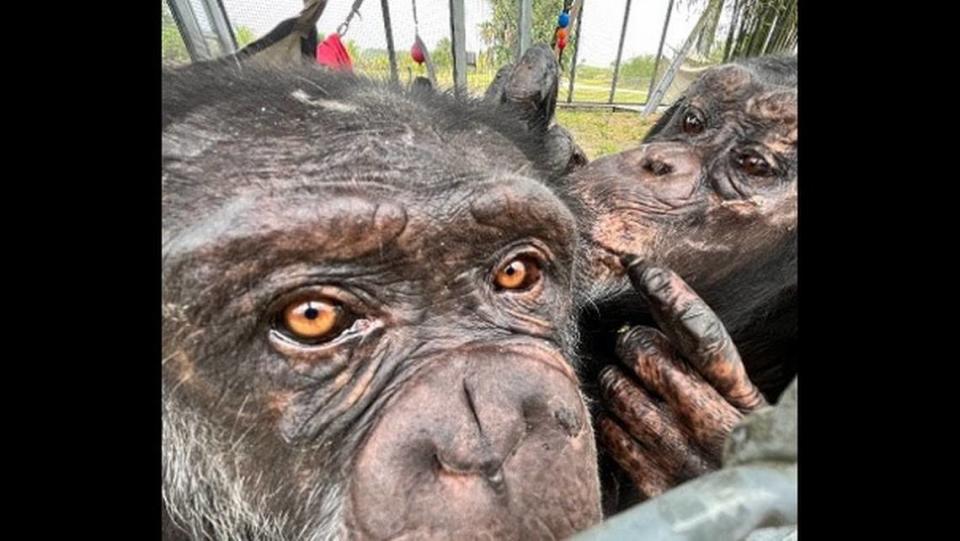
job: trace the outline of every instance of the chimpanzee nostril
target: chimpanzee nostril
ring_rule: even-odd
[[[652,173],[656,176],[663,176],[669,174],[673,171],[673,166],[661,160],[647,158],[644,162],[642,168]]]
[[[491,488],[498,492],[502,490],[504,486],[503,465],[503,460],[491,456],[485,459],[481,459],[476,462],[465,463],[451,456],[446,457],[438,452],[433,455],[437,470],[449,475],[462,476],[479,476],[486,479]]]

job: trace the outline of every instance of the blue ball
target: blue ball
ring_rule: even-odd
[[[561,28],[565,28],[568,26],[569,22],[569,14],[564,12],[558,17],[558,26]]]

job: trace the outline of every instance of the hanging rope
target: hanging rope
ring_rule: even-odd
[[[419,36],[418,24],[417,9],[416,4],[416,0],[412,0],[413,8],[413,15],[415,27],[415,34]]]
[[[336,70],[349,71],[353,71],[353,63],[348,52],[341,39],[345,35],[354,16],[359,15],[359,8],[364,0],[355,0],[345,20],[337,27],[336,32],[327,37],[322,43],[317,46],[316,53],[316,60],[318,64]]]
[[[364,0],[355,0],[351,8],[351,9],[343,23],[337,27],[336,33],[342,37],[348,31],[350,22],[355,15],[359,15],[359,10]]]
[[[419,65],[426,64],[428,78],[433,88],[437,88],[437,82],[436,78],[435,67],[425,44],[422,40],[419,34],[419,24],[416,4],[416,0],[412,0],[412,4],[415,32],[415,38],[413,46],[411,48],[411,58]]]

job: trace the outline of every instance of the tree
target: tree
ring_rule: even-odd
[[[452,69],[453,62],[452,51],[452,43],[450,39],[445,37],[438,42],[435,48],[430,54],[430,58],[438,70],[448,70]]]
[[[704,33],[698,41],[698,50],[706,56],[710,51],[710,46],[717,41],[717,34],[725,34],[722,61],[727,61],[738,58],[791,52],[797,45],[797,0],[736,0],[732,2],[722,2],[722,7],[731,13],[729,26],[723,31],[713,21],[704,29]],[[678,6],[685,4],[690,9],[702,9],[708,0],[678,0]]]
[[[498,66],[515,61],[518,40],[519,0],[488,0],[494,10],[491,19],[480,24],[480,32],[485,43],[491,47],[494,62]],[[531,39],[532,43],[551,43],[559,15],[563,7],[563,0],[532,0],[532,26]],[[567,42],[567,50],[572,50],[575,45],[575,35],[569,35]],[[566,70],[571,55],[565,54],[561,60],[561,69]],[[568,29],[573,27],[572,21]]]
[[[161,41],[162,63],[177,64],[189,63],[191,59],[178,27],[166,2],[162,2],[161,30],[162,34]],[[253,30],[243,25],[236,26],[235,35],[238,48],[242,48],[256,40],[256,36]]]
[[[620,77],[627,79],[633,78],[638,79],[642,78],[645,79],[652,77],[655,60],[655,56],[647,54],[632,57],[622,62],[620,68]]]
[[[721,0],[719,4],[719,8],[715,11],[713,15],[706,23],[697,40],[696,49],[699,54],[704,57],[709,57],[714,43],[719,20],[722,13],[725,1]]]

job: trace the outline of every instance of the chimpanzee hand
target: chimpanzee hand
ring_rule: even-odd
[[[598,424],[600,443],[625,471],[644,497],[653,497],[682,482],[719,468],[724,440],[743,415],[766,404],[759,390],[749,380],[738,352],[725,328],[715,314],[680,277],[668,269],[625,258],[627,273],[634,286],[648,302],[653,317],[661,330],[638,325],[621,334],[616,351],[624,368],[609,365],[599,374],[605,412]]]

